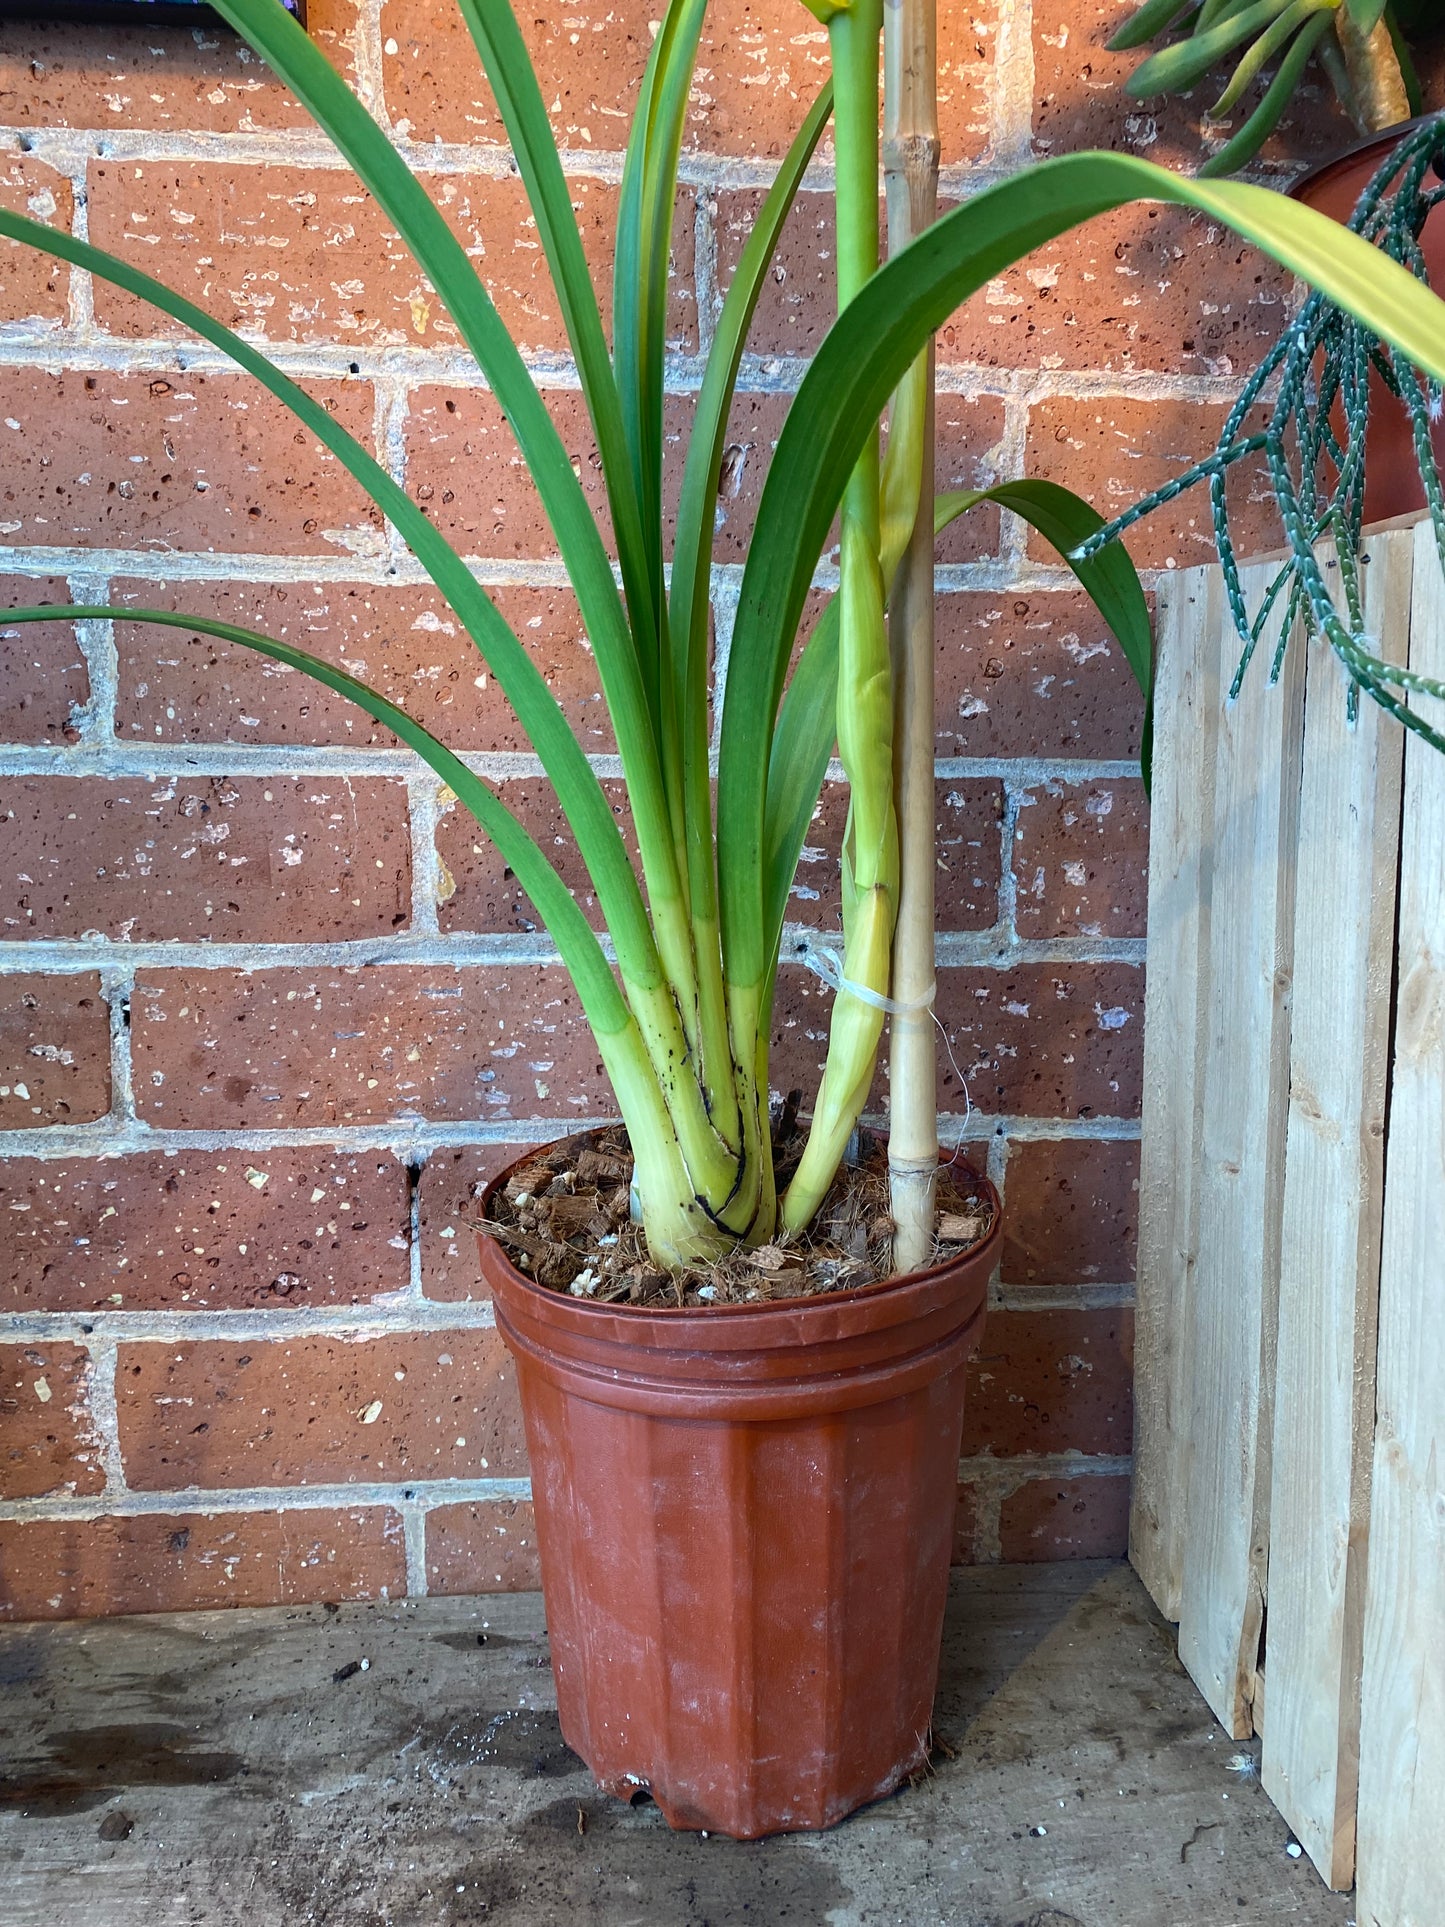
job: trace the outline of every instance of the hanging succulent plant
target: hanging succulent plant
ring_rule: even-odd
[[[1313,58],[1324,69],[1343,107],[1363,137],[1402,123],[1421,110],[1420,84],[1409,51],[1410,35],[1432,15],[1431,0],[1202,0],[1147,0],[1108,44],[1113,51],[1134,49],[1180,29],[1182,34],[1144,59],[1126,84],[1134,97],[1185,93],[1216,69],[1228,74],[1225,86],[1208,111],[1211,120],[1226,120],[1261,74],[1272,74],[1260,100],[1225,145],[1210,157],[1200,171],[1217,177],[1234,172],[1251,160],[1280,121]]]

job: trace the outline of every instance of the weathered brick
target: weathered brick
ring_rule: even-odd
[[[0,1204],[7,1241],[0,1259],[0,1309],[21,1313],[126,1310],[238,1309],[253,1306],[284,1311],[331,1303],[366,1303],[406,1288],[409,1281],[409,1187],[406,1166],[390,1154],[274,1149],[264,1152],[149,1153],[102,1160],[6,1160],[0,1163]]]
[[[0,536],[19,543],[329,553],[338,548],[372,552],[381,546],[380,517],[337,461],[259,385],[240,376],[172,372],[152,375],[0,369],[0,412],[5,460]],[[373,395],[368,383],[309,383],[310,391],[366,445],[372,444]]]
[[[972,1482],[960,1482],[958,1487],[951,1561],[952,1565],[971,1565],[978,1562],[979,1495],[977,1485]]]
[[[551,531],[513,435],[494,397],[486,391],[422,386],[412,393],[407,428],[407,489],[424,513],[464,553],[505,560],[551,556],[556,551]],[[549,390],[543,396],[610,546],[610,521],[606,513],[601,464],[585,403],[578,391]]]
[[[139,942],[183,938],[256,942],[339,939],[391,932],[410,915],[409,821],[405,783],[380,779],[320,777],[82,778],[31,776],[9,779],[0,815],[0,930],[7,939],[74,937],[95,933]]]
[[[448,809],[438,825],[437,848],[443,870],[442,887],[447,894],[438,912],[442,930],[496,933],[513,931],[534,932],[543,927],[537,911],[497,849],[468,811],[458,804]],[[517,778],[489,785],[532,834],[596,929],[605,925],[592,883],[553,789],[545,779]],[[637,875],[642,876],[624,782],[609,778],[602,786],[620,826]]]
[[[300,1509],[266,1512],[152,1514],[73,1521],[0,1522],[0,1619],[28,1620],[244,1606],[314,1604],[326,1600],[402,1597],[406,1590],[404,1537],[397,1513],[375,1506],[344,1510]]]
[[[534,1512],[529,1501],[491,1501],[440,1507],[428,1511],[426,1518],[426,1562],[429,1593],[441,1595],[537,1590],[541,1584]]]
[[[1074,592],[969,592],[939,596],[936,603],[936,722],[938,751],[945,755],[1006,756],[1064,755],[1127,757],[1138,753],[1143,710],[1141,693],[1120,650],[1089,598]]]
[[[94,974],[50,977],[25,974],[0,979],[0,1131],[93,1121],[106,1115],[110,1106],[109,1012]]]
[[[1020,936],[1041,938],[1074,936],[1135,937],[1144,935],[1147,908],[1148,806],[1141,782],[1109,778],[1085,783],[1047,782],[1022,792],[1011,861],[1016,882],[1016,924]]]
[[[808,19],[764,7],[756,0],[716,0],[708,9],[691,96],[688,145],[723,154],[779,159],[829,73],[826,32]],[[571,14],[529,19],[523,25],[556,136],[563,148],[623,149],[657,19],[630,0],[595,17]],[[458,17],[426,6],[425,0],[387,0],[382,15],[387,107],[416,139],[502,142],[506,132]],[[946,161],[977,155],[986,144],[994,30],[991,8],[943,9],[939,21],[939,117]]]
[[[65,621],[5,626],[3,609],[71,601],[64,578],[28,578],[11,576],[0,579],[0,741],[59,745],[77,739],[77,713],[89,698],[89,677],[73,624]]]
[[[987,929],[997,920],[1001,863],[999,825],[1002,813],[1002,786],[994,779],[972,780],[963,779],[937,782],[936,905],[937,928],[946,931]],[[825,784],[808,834],[788,902],[788,920],[830,930],[841,929],[841,851],[849,800],[846,784]]]
[[[237,972],[146,971],[132,1002],[135,1095],[139,1114],[155,1124],[216,1129],[361,1122],[401,1116],[499,1120],[535,1116],[565,1118],[614,1113],[614,1100],[573,991],[561,968],[528,965],[461,969],[415,966]]]
[[[1245,372],[1272,346],[1287,318],[1292,279],[1261,253],[1203,215],[1137,203],[1087,224],[1036,251],[980,292],[939,331],[939,361],[1020,367],[1224,375]]]
[[[1001,1277],[1005,1283],[1037,1285],[1126,1282],[1134,1277],[1137,1223],[1139,1150],[1137,1142],[1068,1140],[1024,1141],[1009,1145]]]
[[[1131,1481],[1124,1475],[1087,1475],[1074,1478],[1043,1478],[1027,1482],[1002,1499],[1000,1523],[1000,1553],[1005,1562],[1032,1562],[1066,1559],[1122,1558],[1127,1552]]]
[[[422,722],[455,749],[523,752],[530,746],[498,682],[441,595],[425,587],[394,588],[357,584],[162,583],[121,579],[113,588],[117,604],[189,612],[255,629],[345,667]],[[385,746],[396,740],[357,706],[298,671],[208,635],[124,621],[115,625],[120,687],[117,705],[118,733],[139,739]],[[488,592],[538,665],[587,751],[607,754],[616,747],[575,599],[568,589],[506,586]]]
[[[1035,404],[1030,413],[1026,474],[1044,476],[1081,494],[1104,517],[1113,518],[1214,450],[1228,414],[1227,407],[1188,400],[1147,400],[1134,397],[1053,398]],[[1145,519],[1124,538],[1128,551],[1140,568],[1184,568],[1216,560],[1208,487],[1200,485]],[[1280,545],[1279,523],[1266,473],[1257,463],[1240,463],[1231,471],[1229,490],[1235,512],[1234,541],[1241,558]],[[1029,534],[1029,552],[1041,561],[1057,562],[1056,553],[1035,533]],[[1263,424],[1250,421],[1244,432]]]
[[[837,298],[835,221],[831,193],[800,193],[785,223],[746,340],[750,352],[761,355],[811,356],[826,334],[836,314]],[[713,198],[717,253],[716,283],[718,308],[732,283],[740,256],[753,230],[764,197],[761,189],[721,189]]]
[[[1113,964],[1025,965],[1007,970],[943,969],[938,974],[937,1015],[948,1033],[952,1060],[939,1063],[940,1106],[949,1111],[965,1108],[955,1069],[964,1076],[972,1105],[983,1112],[1072,1117],[1136,1115],[1141,1101],[1143,969]]]
[[[105,1476],[90,1410],[90,1358],[82,1347],[60,1341],[0,1346],[0,1499],[21,1499],[57,1494],[92,1494],[104,1489]]]
[[[935,482],[939,492],[986,487],[1006,478],[998,446],[1005,427],[1003,402],[996,397],[941,392],[937,395]],[[938,564],[963,564],[997,552],[1001,534],[1001,513],[990,503],[971,510],[952,523],[936,542],[935,553]]]
[[[990,1311],[979,1352],[970,1366],[962,1448],[964,1456],[1000,1456],[1070,1450],[1093,1454],[1123,1454],[1129,1451],[1132,1423],[1132,1313],[1121,1309],[1102,1311]]]
[[[519,1475],[527,1470],[514,1368],[498,1334],[484,1330],[394,1334],[359,1341],[323,1336],[271,1341],[122,1344],[117,1358],[117,1397],[121,1448],[128,1483],[136,1489],[223,1488]]]
[[[0,247],[0,320],[8,324],[30,320],[54,324],[64,323],[68,316],[70,267],[59,259],[22,243],[7,241]],[[56,227],[63,232],[70,230],[73,213],[73,192],[70,181],[34,155],[16,154],[0,157],[0,207]]]
[[[522,25],[559,146],[568,149],[621,150],[651,44],[647,7],[630,0],[596,15],[534,12]],[[436,8],[427,0],[384,0],[381,20],[385,61],[383,73],[387,106],[394,123],[414,140],[506,143],[506,130],[473,43],[458,10]]]
[[[481,1281],[475,1234],[469,1225],[480,1213],[480,1194],[485,1185],[523,1153],[525,1146],[519,1142],[447,1148],[431,1152],[422,1170],[419,1191],[422,1287],[427,1298],[448,1301],[486,1299],[489,1295]]]
[[[1032,17],[1036,99],[1034,125],[1035,145],[1045,154],[1099,147],[1131,152],[1168,166],[1195,169],[1208,150],[1202,138],[1202,117],[1215,94],[1207,80],[1186,97],[1158,96],[1137,102],[1123,92],[1124,84],[1145,50],[1110,53],[1106,42],[1137,9],[1136,0],[1035,0]],[[1304,78],[1263,156],[1293,162],[1340,142],[1339,111],[1323,75],[1313,68]],[[1236,109],[1228,126],[1239,128],[1260,97],[1258,82]]]
[[[392,225],[350,172],[270,166],[263,171],[220,164],[95,161],[90,170],[90,238],[196,301],[225,325],[279,340],[387,345],[450,345],[460,341],[457,326]],[[444,175],[428,181],[428,190],[472,259],[508,330],[524,351],[566,351],[568,335],[521,179]],[[619,189],[584,176],[571,182],[572,200],[606,324],[609,318]],[[155,310],[105,283],[97,283],[95,305],[100,324],[125,336],[158,332]],[[671,332],[679,346],[695,345],[695,302],[690,295],[672,316]],[[691,284],[693,222],[679,221],[678,280]]]
[[[24,36],[8,35],[0,51],[0,124],[23,127],[64,126],[104,130],[167,129],[230,131],[311,125],[308,114],[256,54],[231,32],[211,27],[199,43],[194,28],[146,25],[141,31],[99,32],[94,26],[27,24]],[[308,0],[307,29],[333,63],[349,71],[347,39],[357,20],[357,0]]]

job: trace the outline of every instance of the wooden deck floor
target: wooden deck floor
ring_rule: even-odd
[[[1226,1739],[1176,1662],[1171,1635],[1126,1567],[1079,1564],[971,1571],[955,1576],[935,1725],[949,1751],[932,1778],[820,1837],[795,1836],[752,1845],[669,1834],[651,1805],[629,1808],[600,1797],[558,1731],[540,1601],[537,1596],[208,1614],[0,1628],[0,1920],[8,1927],[546,1927],[1246,1927],[1353,1927],[1352,1901],[1325,1892],[1259,1788],[1253,1750]]]

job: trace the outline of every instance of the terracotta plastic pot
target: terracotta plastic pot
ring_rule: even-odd
[[[528,1438],[545,1600],[563,1734],[605,1790],[626,1798],[646,1788],[674,1828],[714,1830],[740,1838],[828,1826],[899,1785],[925,1761],[936,1684],[955,1506],[966,1362],[979,1341],[999,1233],[998,1215],[986,1241],[959,1261],[853,1292],[790,1302],[656,1311],[594,1304],[541,1288],[518,1271],[492,1239],[480,1238],[483,1276],[493,1292],[498,1327],[515,1357]]]
[[[1366,442],[1365,523],[1372,525],[1425,510],[1426,502],[1418,468],[1409,416],[1403,404],[1372,374]],[[1354,147],[1308,173],[1290,190],[1293,197],[1345,224],[1371,178],[1409,130],[1422,122],[1402,124]],[[1435,292],[1445,294],[1445,206],[1432,210],[1419,240]],[[1431,435],[1437,462],[1445,468],[1445,424],[1443,420]]]

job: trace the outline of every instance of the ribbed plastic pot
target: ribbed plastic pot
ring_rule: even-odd
[[[1365,524],[1369,526],[1423,512],[1426,503],[1408,410],[1373,371],[1369,378],[1369,415],[1366,436]],[[1291,190],[1292,196],[1345,225],[1369,182],[1399,141],[1422,121],[1401,124],[1345,151],[1301,178]],[[1445,295],[1445,206],[1434,207],[1419,238],[1432,288]],[[1436,461],[1445,469],[1445,425],[1443,421],[1431,432]],[[1335,423],[1342,432],[1342,414]]]
[[[829,1826],[904,1782],[926,1759],[950,1561],[967,1360],[979,1341],[1000,1228],[996,1220],[986,1241],[957,1261],[850,1293],[777,1303],[657,1311],[600,1305],[543,1289],[519,1272],[491,1238],[478,1241],[500,1331],[515,1357],[528,1441],[545,1599],[562,1732],[605,1791],[627,1798],[646,1788],[673,1827],[749,1837]]]

